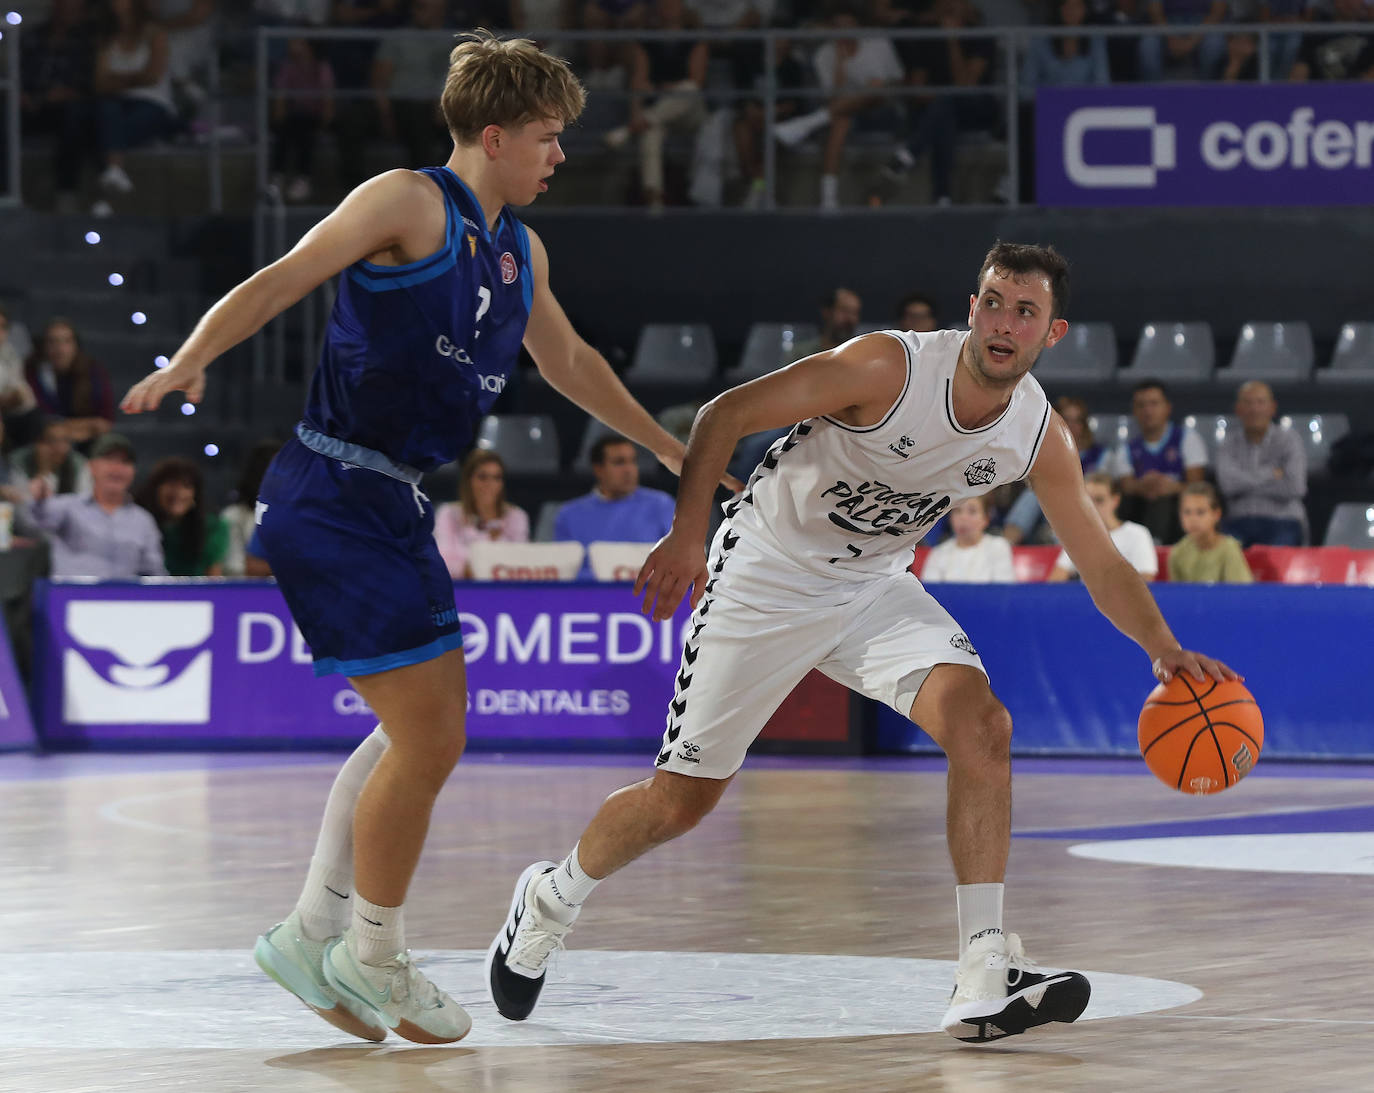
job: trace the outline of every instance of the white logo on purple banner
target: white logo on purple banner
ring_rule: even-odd
[[[67,604],[66,631],[74,646],[63,652],[63,721],[72,724],[202,724],[210,722],[211,650],[205,647],[213,633],[213,604],[208,601],[77,601]]]

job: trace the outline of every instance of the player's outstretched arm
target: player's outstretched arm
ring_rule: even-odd
[[[425,199],[434,195],[434,185],[413,171],[397,170],[375,177],[354,190],[336,209],[316,225],[287,254],[235,287],[206,313],[166,368],[152,373],[131,388],[120,404],[125,413],[151,412],[170,391],[183,390],[191,402],[199,402],[204,394],[204,372],[212,360],[257,332],[263,325],[340,271],[360,259],[391,249],[417,257],[428,250],[425,217],[416,215],[416,208],[425,208]]]
[[[900,343],[886,334],[873,334],[853,340],[836,349],[815,354],[768,375],[725,392],[704,406],[696,417],[687,446],[672,529],[651,552],[637,578],[635,592],[644,595],[644,611],[660,620],[670,618],[690,586],[694,606],[702,594],[705,561],[702,546],[706,536],[715,482],[720,478],[741,436],[786,426],[826,414],[860,426],[878,422],[898,399],[906,380],[906,354]]]
[[[1078,571],[1096,606],[1118,629],[1140,645],[1150,658],[1155,676],[1165,683],[1179,671],[1189,671],[1199,682],[1208,674],[1219,680],[1241,678],[1222,662],[1182,648],[1166,623],[1145,581],[1117,550],[1085,490],[1080,463],[1072,436],[1057,411],[1051,413],[1051,425],[1029,478],[1045,515]]]

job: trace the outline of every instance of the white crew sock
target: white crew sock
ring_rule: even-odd
[[[329,795],[316,845],[306,880],[296,906],[305,936],[312,940],[321,941],[341,934],[351,920],[353,873],[353,812],[363,786],[390,742],[379,724],[346,761],[336,778]]]
[[[358,894],[354,896],[350,944],[354,954],[361,963],[372,965],[384,964],[405,950],[404,914],[403,907],[385,907],[371,903]]]
[[[961,959],[974,938],[992,933],[1002,934],[1004,884],[1000,883],[983,883],[956,886],[956,893]]]
[[[545,874],[535,886],[535,895],[541,911],[563,924],[571,924],[579,913],[583,902],[600,881],[587,875],[583,870],[578,859],[576,844],[565,860],[554,870]]]

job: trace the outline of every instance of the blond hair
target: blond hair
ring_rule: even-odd
[[[469,34],[451,51],[449,68],[441,98],[441,108],[449,130],[458,144],[474,144],[487,126],[517,127],[538,119],[554,118],[569,126],[582,113],[587,93],[564,60],[542,51],[536,43],[525,39],[501,40],[485,30]]]

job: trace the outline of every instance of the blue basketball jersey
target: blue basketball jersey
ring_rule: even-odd
[[[488,231],[480,205],[468,187],[446,166],[421,169],[442,189],[448,226],[443,247],[424,259],[391,267],[360,261],[343,271],[306,403],[304,425],[313,432],[379,452],[397,463],[425,472],[452,461],[472,444],[479,421],[489,410],[515,368],[532,303],[533,283],[527,231],[508,208],[503,209],[493,231]]]

